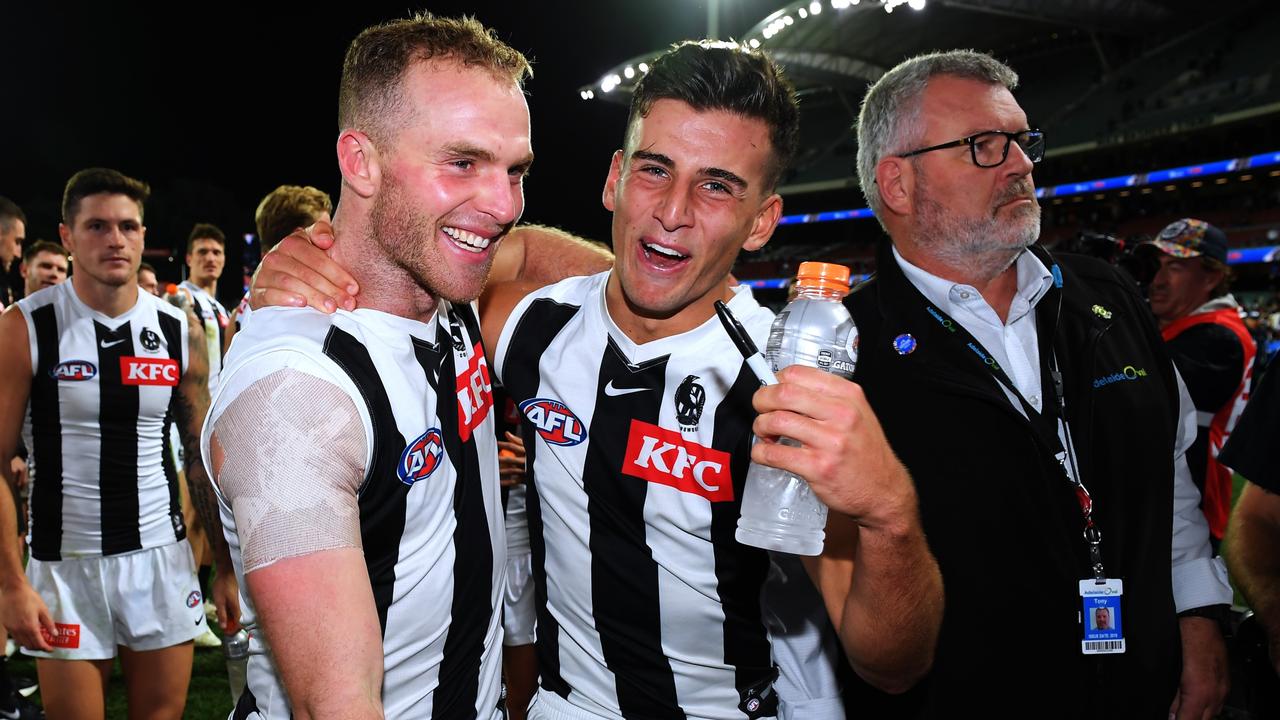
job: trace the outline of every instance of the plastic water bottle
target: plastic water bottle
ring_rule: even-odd
[[[857,352],[857,329],[841,301],[848,293],[850,272],[847,267],[830,263],[806,262],[801,264],[797,276],[795,297],[774,320],[764,352],[775,372],[794,363],[814,367],[846,378],[852,378]],[[746,478],[736,536],[739,542],[757,547],[800,555],[819,555],[823,549],[827,508],[812,492],[805,480],[787,471],[751,463]],[[781,438],[782,443],[799,445],[789,438]]]
[[[241,628],[238,632],[224,639],[223,646],[227,669],[231,694],[233,703],[238,701],[245,687],[247,680],[247,664],[249,656],[249,634]]]

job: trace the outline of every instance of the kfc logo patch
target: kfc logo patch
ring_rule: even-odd
[[[669,486],[684,492],[702,496],[713,502],[733,501],[734,493],[730,473],[730,454],[685,439],[679,432],[665,429],[649,423],[633,420],[630,427],[626,452],[622,468],[622,473],[651,482]]]
[[[124,385],[141,386],[177,386],[180,379],[179,365],[176,360],[169,358],[150,358],[126,356],[120,358],[121,381]]]
[[[41,634],[44,640],[55,649],[78,649],[80,646],[81,624],[73,624],[55,623],[55,629],[54,634],[50,634],[46,628],[41,627]]]
[[[489,373],[481,345],[477,342],[472,350],[466,369],[456,377],[456,386],[458,401],[459,435],[464,442],[469,439],[473,430],[484,422],[493,406],[492,389]]]
[[[573,446],[582,442],[586,435],[585,427],[566,405],[557,400],[546,398],[534,398],[520,403],[520,410],[532,425],[543,440],[551,445],[564,446]]]

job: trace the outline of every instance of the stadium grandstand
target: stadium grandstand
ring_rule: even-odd
[[[773,53],[796,83],[802,106],[802,146],[782,188],[787,214],[773,241],[759,253],[743,255],[734,271],[769,303],[782,303],[784,286],[800,261],[819,258],[849,265],[858,279],[874,271],[874,246],[883,234],[864,202],[853,170],[857,145],[851,130],[867,86],[900,60],[933,49],[963,47],[989,52],[1010,64],[1021,76],[1018,99],[1034,125],[1045,132],[1049,149],[1034,174],[1043,206],[1042,244],[1121,258],[1176,217],[1199,216],[1222,228],[1229,238],[1239,297],[1253,309],[1275,313],[1276,257],[1269,247],[1280,244],[1280,60],[1272,44],[1280,34],[1280,6],[1264,2],[1110,1],[950,0],[875,1],[815,0],[781,4],[737,40]],[[625,60],[579,91],[584,100],[625,103],[652,54]]]

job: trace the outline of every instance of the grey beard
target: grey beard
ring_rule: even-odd
[[[971,220],[964,220],[947,214],[943,208],[930,199],[924,198],[917,222],[915,241],[918,246],[940,262],[977,283],[989,281],[1008,269],[1022,252],[1038,239],[1040,231],[1040,213],[1038,205],[1034,210],[1034,224],[1019,216],[1014,222],[1002,222],[993,217]]]

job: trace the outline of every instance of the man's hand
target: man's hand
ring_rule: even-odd
[[[16,489],[21,489],[26,487],[29,481],[29,471],[27,462],[20,457],[14,456],[11,461],[10,469],[13,486]]]
[[[1179,720],[1212,720],[1221,709],[1229,689],[1227,650],[1217,622],[1211,619],[1202,617],[1185,617],[1178,620],[1182,638],[1182,656],[1183,668],[1178,691],[1170,708],[1170,717]]]
[[[816,495],[831,509],[850,516],[862,528],[899,530],[903,523],[916,516],[916,497],[911,478],[890,448],[878,421],[857,384],[814,368],[793,365],[778,372],[779,384],[760,388],[752,401],[759,414],[752,429],[761,440],[752,449],[752,461],[793,472],[806,480]],[[799,441],[800,448],[777,443],[780,436]]]
[[[256,310],[266,306],[309,307],[331,314],[339,307],[352,311],[356,306],[354,296],[360,291],[354,277],[330,257],[327,251],[333,247],[335,240],[332,225],[322,221],[304,229],[299,229],[284,239],[263,258],[252,282],[249,295],[251,307]]]
[[[239,590],[237,579],[231,566],[223,567],[219,566],[211,588],[212,600],[216,609],[218,623],[225,634],[236,633],[239,629],[238,619],[240,615]]]
[[[505,434],[506,440],[498,440],[499,454],[499,473],[501,486],[508,487],[525,483],[526,465],[526,453],[522,438],[506,430]]]
[[[878,421],[857,384],[813,368],[792,366],[778,373],[780,384],[759,389],[752,400],[759,413],[752,430],[763,440],[751,449],[754,462],[787,470],[804,478],[817,496],[830,508],[824,554],[803,560],[822,597],[851,664],[861,677],[882,690],[897,693],[909,689],[930,670],[943,612],[943,590],[940,572],[925,540],[920,523],[913,480],[889,447]],[[776,442],[782,436],[800,442],[800,448]]]
[[[56,627],[44,602],[29,584],[25,580],[0,593],[0,615],[3,619],[3,624],[18,645],[34,650],[53,652],[53,648],[49,641],[56,632]]]

